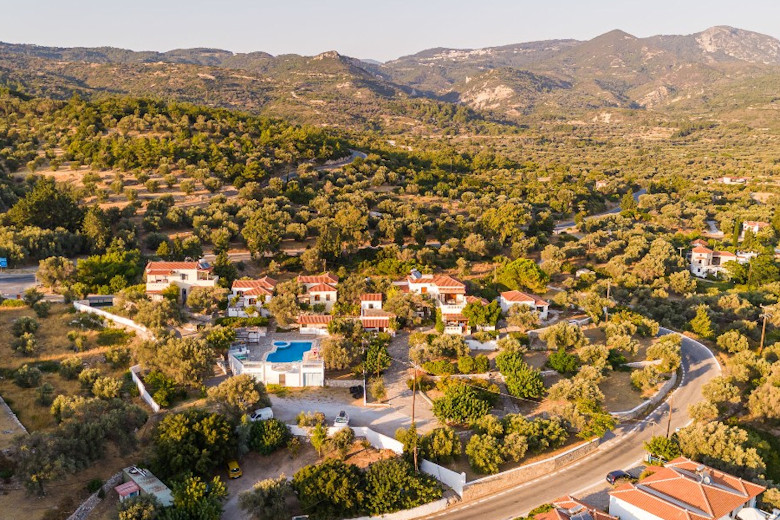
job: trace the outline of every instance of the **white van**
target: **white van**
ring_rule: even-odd
[[[264,408],[256,409],[250,416],[250,421],[256,421],[272,419],[274,417],[272,409],[269,406]]]

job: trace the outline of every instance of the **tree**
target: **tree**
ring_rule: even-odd
[[[204,481],[198,476],[189,475],[179,481],[174,481],[171,491],[173,498],[174,518],[181,518],[189,520],[220,520],[222,513],[222,503],[227,496],[227,489],[219,477],[215,477],[209,482]]]
[[[38,179],[32,190],[20,199],[16,203],[6,214],[8,219],[18,227],[33,226],[46,229],[55,229],[61,227],[73,232],[77,231],[81,224],[83,214],[76,201],[67,190],[57,187],[53,178],[44,177]]]
[[[743,336],[738,330],[729,330],[718,337],[716,341],[718,347],[730,353],[734,353],[747,350],[750,348],[747,337]]]
[[[208,398],[215,403],[220,413],[232,418],[237,419],[257,408],[271,406],[266,390],[265,385],[246,373],[224,379],[218,386],[208,389]]]
[[[748,408],[754,417],[761,417],[770,420],[776,420],[780,419],[780,367],[775,363],[771,372],[766,378],[766,380],[751,392],[748,402]]]
[[[119,397],[121,387],[121,383],[116,379],[112,377],[98,377],[95,381],[91,390],[94,396],[103,399],[113,399]]]
[[[673,438],[668,438],[664,436],[653,436],[650,441],[644,443],[644,448],[652,455],[660,458],[666,461],[670,461],[680,456],[681,452],[679,445]]]
[[[462,311],[463,316],[468,318],[470,327],[483,326],[495,326],[501,315],[501,310],[498,301],[494,301],[487,305],[478,301],[474,301],[467,304]]]
[[[52,256],[40,261],[38,270],[36,274],[37,278],[45,285],[55,290],[62,285],[72,283],[76,270],[76,268],[73,262],[66,258],[61,256]]]
[[[250,218],[245,223],[241,231],[241,233],[247,244],[249,250],[252,256],[262,255],[266,253],[275,251],[278,247],[286,227],[291,217],[286,213],[277,209],[276,204],[266,204],[253,212]]]
[[[332,519],[357,516],[363,506],[365,498],[365,493],[363,489],[363,476],[356,466],[346,464],[338,459],[329,459],[320,464],[306,466],[295,473],[292,484],[303,509],[316,519]]]
[[[391,362],[391,358],[388,351],[387,346],[389,342],[389,336],[375,336],[370,341],[365,353],[365,371],[369,374],[373,374],[377,375],[390,367]]]
[[[220,355],[226,355],[231,345],[236,340],[236,331],[234,328],[217,325],[207,330],[204,335],[204,338],[207,344],[216,352],[220,353]]]
[[[518,328],[523,332],[537,328],[540,324],[539,313],[529,306],[523,305],[513,305],[509,310],[507,320],[507,325]]]
[[[580,365],[580,359],[575,355],[573,355],[566,352],[565,348],[560,348],[548,357],[547,363],[551,368],[562,374],[574,374]]]
[[[767,467],[755,447],[750,446],[748,432],[736,426],[729,426],[723,423],[715,421],[703,423],[695,423],[677,432],[677,437],[682,454],[685,456],[733,474],[749,478],[762,474]]]
[[[86,237],[92,251],[98,253],[103,252],[109,244],[111,240],[111,230],[105,212],[98,206],[92,206],[86,212],[84,216],[81,228],[82,234]]]
[[[586,345],[588,341],[580,327],[574,324],[562,321],[545,329],[539,336],[547,345],[550,350],[568,349],[577,350]]]
[[[689,293],[693,293],[696,289],[697,283],[688,270],[684,270],[673,273],[669,275],[669,283],[671,290],[680,295],[684,295]]]
[[[733,385],[729,379],[723,376],[716,376],[702,387],[702,394],[707,400],[716,405],[727,402],[736,403],[740,402],[740,396],[741,392],[737,386]]]
[[[226,463],[228,459],[234,456],[235,442],[232,425],[225,416],[196,409],[191,409],[184,412],[165,415],[153,434],[154,450],[155,474],[165,477],[180,477],[192,472],[197,475],[207,476],[218,466]]]
[[[458,382],[447,387],[443,396],[435,401],[433,409],[435,416],[444,422],[459,424],[468,424],[472,423],[488,413],[491,407],[490,403],[480,395],[479,391],[472,387]]]
[[[460,438],[454,430],[448,427],[439,427],[424,435],[420,440],[420,456],[438,463],[445,463],[451,461],[461,453],[462,449]]]
[[[313,447],[317,452],[321,456],[324,447],[328,439],[328,431],[326,427],[321,423],[323,422],[318,422],[310,432],[310,441]]]
[[[196,287],[191,289],[187,297],[187,305],[193,312],[203,314],[211,315],[218,311],[221,304],[225,302],[226,298],[226,290],[220,287]]]
[[[249,443],[250,447],[262,455],[268,455],[272,453],[282,446],[286,445],[291,435],[289,430],[285,424],[277,419],[271,419],[252,422],[251,433]]]
[[[712,327],[712,323],[706,305],[701,305],[697,306],[696,315],[690,322],[690,326],[692,331],[701,337],[707,339],[711,339],[714,337],[715,333]]]
[[[628,216],[633,216],[636,212],[638,208],[638,205],[636,200],[631,192],[628,192],[622,196],[620,204],[621,213]]]
[[[239,504],[242,509],[249,514],[253,520],[277,520],[285,515],[287,510],[286,503],[286,499],[292,489],[290,484],[284,475],[279,476],[281,477],[262,480],[254,484],[251,490],[242,492],[239,496]]]
[[[135,321],[151,329],[163,329],[168,326],[178,323],[181,319],[181,315],[177,304],[169,299],[164,299],[160,301],[154,301],[142,300],[137,305],[137,312],[134,318]]]
[[[663,373],[675,371],[680,366],[681,358],[681,343],[682,339],[679,334],[669,334],[663,336],[655,341],[647,350],[647,360],[656,360],[660,358],[661,362],[657,367],[659,371]]]
[[[151,495],[140,495],[127,498],[119,503],[117,507],[117,520],[155,520],[159,517],[162,506],[155,496]]]
[[[145,342],[138,347],[136,354],[140,361],[147,367],[155,369],[169,377],[177,384],[194,388],[200,387],[204,379],[211,371],[215,362],[215,352],[204,340],[191,337],[185,338],[170,338],[164,341],[152,342]]]
[[[504,437],[502,447],[502,454],[506,460],[511,460],[515,462],[519,462],[524,458],[528,448],[528,442],[527,437],[516,432],[512,432]]]
[[[509,393],[516,397],[525,398],[540,398],[544,393],[544,384],[541,375],[539,371],[529,366],[523,359],[522,352],[503,351],[496,357],[496,365],[500,372],[504,377]]]
[[[279,284],[276,288],[277,293],[268,304],[268,309],[280,326],[285,327],[295,322],[300,310],[297,297],[301,292],[301,287],[296,280],[292,280]]]
[[[507,264],[502,268],[498,276],[498,282],[512,290],[520,290],[525,289],[540,293],[543,293],[547,291],[546,287],[549,282],[549,277],[533,260],[521,258]]]
[[[372,516],[376,516],[413,508],[442,497],[442,490],[436,479],[421,472],[416,472],[410,463],[401,459],[384,459],[371,464],[365,474],[365,507]]]
[[[352,365],[359,355],[358,347],[353,342],[346,338],[340,337],[329,337],[322,340],[320,347],[320,354],[325,364],[326,368],[339,370],[347,368]]]
[[[473,470],[479,473],[488,474],[498,473],[500,465],[504,462],[501,446],[497,438],[486,434],[479,434],[471,437],[466,447],[465,452],[469,459],[469,463]]]

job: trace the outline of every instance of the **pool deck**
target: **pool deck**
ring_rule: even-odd
[[[313,335],[302,335],[296,332],[284,333],[278,333],[269,331],[266,337],[261,337],[259,343],[248,343],[249,352],[248,361],[263,361],[266,354],[273,352],[276,347],[272,344],[278,341],[295,342],[306,341],[311,342],[316,345],[320,337]]]

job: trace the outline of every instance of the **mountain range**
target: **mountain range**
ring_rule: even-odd
[[[31,94],[64,98],[76,93],[87,96],[122,94],[159,97],[241,109],[312,123],[332,126],[404,129],[432,119],[451,119],[456,112],[471,120],[514,122],[537,118],[570,119],[593,117],[604,110],[652,115],[657,118],[699,117],[761,122],[773,120],[780,103],[780,41],[770,36],[719,25],[691,35],[663,35],[639,38],[617,29],[587,41],[564,39],[473,49],[434,48],[384,63],[347,57],[332,51],[309,57],[258,52],[238,54],[218,49],[196,48],[157,52],[141,52],[112,48],[60,48],[0,43],[0,84]]]

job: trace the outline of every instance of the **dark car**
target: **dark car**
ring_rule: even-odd
[[[633,477],[628,473],[624,471],[620,470],[616,470],[607,474],[606,479],[608,483],[613,485],[621,480],[629,480]]]
[[[349,388],[349,390],[353,398],[357,399],[358,398],[362,398],[363,396],[363,386],[361,385],[356,385],[358,386],[353,386]]]

